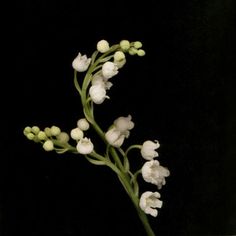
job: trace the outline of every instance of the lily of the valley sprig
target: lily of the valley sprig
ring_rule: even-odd
[[[130,114],[119,117],[112,122],[108,121],[107,129],[103,130],[95,118],[94,111],[94,106],[98,106],[110,99],[109,92],[113,85],[112,77],[117,75],[126,63],[127,55],[136,55],[141,57],[145,55],[145,51],[142,48],[142,43],[138,41],[134,42],[123,40],[118,43],[111,46],[106,40],[102,40],[97,43],[97,48],[90,58],[80,52],[72,62],[72,66],[74,70],[74,85],[80,97],[83,109],[83,115],[68,132],[63,131],[55,125],[41,129],[37,126],[27,127],[24,130],[24,134],[28,139],[41,144],[45,151],[55,151],[60,154],[70,152],[84,157],[91,163],[95,165],[100,165],[109,167],[117,176],[134,205],[146,231],[147,235],[151,236],[155,235],[149,223],[147,215],[154,217],[158,216],[158,208],[161,208],[163,204],[159,191],[166,182],[165,178],[169,176],[169,170],[165,167],[161,166],[157,159],[158,155],[157,149],[161,146],[157,140],[145,140],[140,144],[134,144],[128,147],[125,146],[125,140],[130,137],[130,134],[135,125]],[[141,159],[143,160],[143,165],[137,170],[132,172],[129,159],[130,152],[138,152]],[[104,153],[99,153],[97,147],[92,143],[97,138],[102,139],[104,144]],[[139,181],[144,181],[148,183],[146,192],[140,192]],[[85,133],[90,129],[95,129],[94,136],[90,137]],[[148,185],[153,185],[157,188],[154,192],[149,190]]]

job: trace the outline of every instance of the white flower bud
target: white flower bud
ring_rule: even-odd
[[[82,56],[80,52],[77,57],[73,60],[72,65],[72,66],[75,70],[79,72],[83,72],[87,70],[91,61],[91,58],[87,58],[87,56],[85,55]]]
[[[141,172],[142,170],[142,175],[144,180],[149,183],[151,183],[157,185],[158,189],[161,189],[162,186],[165,185],[165,177],[168,177],[170,173],[168,169],[162,166],[160,166],[159,162],[156,160],[150,160],[152,161],[147,161],[143,166]]]
[[[52,141],[50,140],[48,140],[44,142],[43,147],[45,151],[52,151],[54,149],[54,145]]]
[[[80,139],[80,140],[77,144],[76,149],[77,147],[77,151],[81,154],[85,154],[84,155],[91,153],[93,151],[94,147],[93,143],[89,140],[91,139],[89,139],[85,137],[86,138]]]
[[[92,85],[89,90],[89,94],[92,100],[95,104],[100,104],[104,102],[102,101],[106,100],[104,99],[109,97],[107,96],[106,95],[106,89],[100,84],[95,84],[97,85]]]
[[[158,211],[154,208],[161,208],[163,204],[163,203],[160,199],[159,201],[160,195],[158,192],[154,192],[146,191],[141,195],[139,203],[140,208],[147,214],[149,214],[155,217],[158,215]]]
[[[80,119],[77,121],[77,125],[80,130],[84,131],[88,130],[90,125],[89,125],[88,121],[84,118],[82,119]]]
[[[70,133],[72,139],[77,140],[79,140],[83,138],[84,134],[82,130],[81,131],[78,127],[73,129],[72,129]]]
[[[106,40],[100,40],[97,44],[97,50],[102,53],[104,53],[108,51],[110,49],[109,44]]]
[[[108,61],[104,63],[102,67],[102,73],[105,78],[108,79],[114,76],[118,73],[118,69],[117,65],[116,65],[112,62]]]
[[[69,136],[66,132],[62,132],[57,136],[57,140],[62,143],[67,143],[69,140]]]
[[[55,126],[52,126],[51,129],[51,134],[52,136],[56,136],[60,134],[61,131],[59,127]]]
[[[158,156],[158,153],[154,150],[160,147],[160,145],[158,141],[156,140],[155,142],[148,140],[149,141],[145,141],[142,146],[141,150],[141,154],[144,159],[148,160],[152,160],[153,158]]]

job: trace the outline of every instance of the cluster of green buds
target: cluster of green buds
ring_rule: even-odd
[[[33,127],[26,126],[23,132],[24,134],[28,139],[33,141],[37,143],[41,143],[44,150],[46,151],[50,151],[54,150],[58,152],[59,153],[65,152],[67,149],[71,147],[68,143],[69,139],[69,135],[65,132],[62,132],[60,128],[56,126],[47,127],[43,130],[42,130],[37,126],[31,126]]]
[[[105,131],[101,128],[95,118],[94,111],[94,106],[102,104],[108,96],[107,92],[113,85],[110,79],[118,74],[120,70],[126,63],[127,54],[130,55],[144,56],[145,52],[142,48],[142,43],[138,41],[131,42],[127,40],[122,40],[117,44],[110,46],[107,40],[101,40],[97,43],[95,52],[89,57],[80,53],[75,58],[72,63],[74,71],[74,84],[77,91],[79,93],[83,109],[84,118],[77,120],[77,126],[71,129],[69,133],[62,132],[60,128],[56,126],[48,127],[41,131],[38,126],[28,127],[24,128],[24,134],[28,139],[41,144],[45,151],[51,151],[55,150],[58,153],[70,152],[84,156],[89,162],[95,165],[101,165],[109,167],[117,176],[134,205],[148,235],[153,236],[155,235],[148,221],[147,214],[156,217],[158,214],[157,208],[161,208],[163,203],[159,198],[161,197],[159,191],[148,191],[141,193],[139,191],[139,185],[138,176],[141,175],[143,180],[148,183],[155,185],[158,190],[166,183],[165,179],[170,174],[167,168],[160,165],[159,161],[153,159],[159,156],[157,150],[160,146],[158,141],[147,140],[140,144],[134,144],[124,149],[125,140],[130,137],[131,130],[135,127],[131,115],[118,117]],[[135,171],[131,171],[129,158],[130,150],[139,149],[139,155],[144,161],[143,167]],[[84,134],[91,126],[96,134],[104,143],[104,152],[98,153],[91,139],[84,136]],[[84,73],[82,80],[77,77]]]

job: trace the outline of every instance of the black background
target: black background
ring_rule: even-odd
[[[106,39],[113,45],[123,39],[142,41],[147,56],[141,58],[128,56],[126,65],[112,81],[114,85],[109,92],[111,99],[96,107],[97,118],[105,130],[117,116],[132,115],[135,127],[125,145],[142,142],[148,139],[158,139],[161,144],[159,151],[161,164],[170,168],[171,174],[165,187],[160,191],[164,204],[157,218],[148,217],[152,226],[157,235],[236,235],[236,203],[235,152],[234,147],[235,133],[233,88],[231,84],[234,76],[233,70],[236,61],[233,48],[235,37],[235,31],[233,24],[235,16],[234,1],[227,0],[203,1],[191,1],[147,1],[143,2],[113,1],[108,2],[70,1],[22,1],[14,6],[16,10],[14,21],[14,78],[10,79],[9,95],[13,98],[8,105],[6,133],[3,137],[4,150],[3,179],[1,201],[3,236],[18,235],[104,235],[145,235],[143,228],[128,197],[113,173],[104,167],[93,166],[84,160],[82,156],[67,154],[62,155],[44,152],[40,146],[26,140],[22,133],[23,128],[28,125],[37,125],[41,127],[56,125],[67,131],[75,127],[76,122],[82,115],[79,97],[73,85],[73,71],[71,64],[78,52],[89,55],[94,51],[99,40]],[[141,158],[134,152],[132,164],[137,165]],[[154,189],[148,184],[143,183],[141,187],[145,190]]]

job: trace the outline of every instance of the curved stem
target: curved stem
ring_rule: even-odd
[[[134,205],[137,211],[139,217],[145,229],[148,236],[155,236],[155,235],[149,223],[146,215],[139,206],[139,198],[137,192],[137,185],[136,188],[134,182],[138,183],[135,178],[132,182],[131,179],[132,177],[127,170],[129,166],[127,155],[128,151],[135,147],[131,146],[125,153],[121,148],[120,152],[123,157],[127,159],[126,162],[126,167],[122,163],[118,154],[114,147],[110,146],[106,151],[106,156],[110,157],[109,156],[109,152],[113,158],[115,163],[111,162],[109,158],[104,157],[94,151],[91,153],[89,155],[99,161],[99,162],[93,162],[96,164],[101,164],[100,162],[104,162],[107,166],[111,168],[117,175],[121,183]],[[84,111],[84,114],[86,118],[91,124],[94,129],[103,141],[104,141],[105,145],[109,145],[105,138],[105,134],[96,122],[93,115],[93,112],[87,98],[87,89],[92,79],[92,74],[96,68],[98,68],[100,62],[104,59],[111,53],[119,49],[120,45],[113,45],[109,51],[103,54],[96,60],[97,53],[93,55],[92,62],[86,74],[82,85],[81,94],[81,100]]]
[[[125,152],[126,155],[128,155],[128,152],[133,149],[141,149],[142,147],[142,145],[131,145]]]

